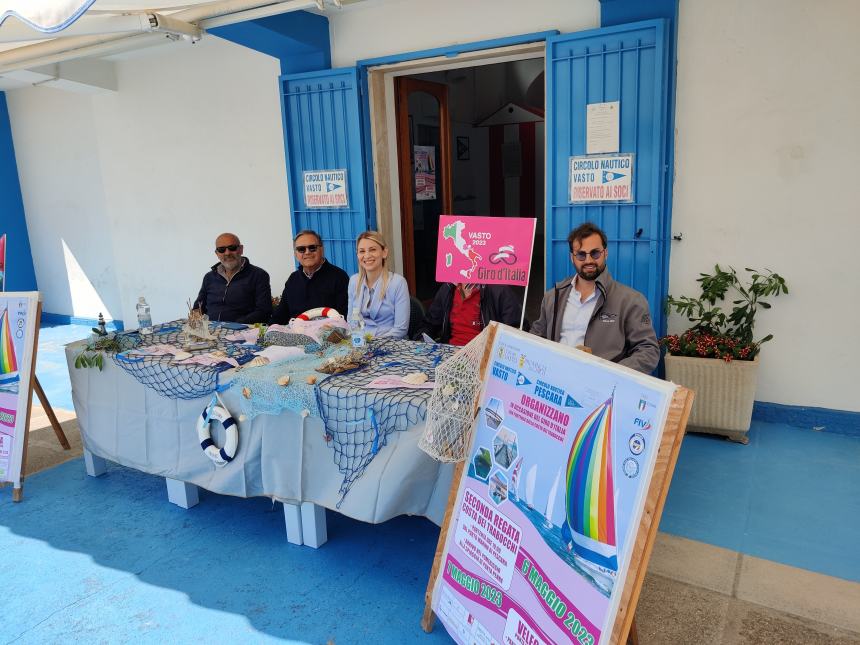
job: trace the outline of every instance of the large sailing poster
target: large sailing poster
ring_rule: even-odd
[[[33,366],[33,352],[36,327],[36,313],[38,309],[38,292],[13,293],[0,293],[0,481],[20,484],[21,464],[30,391],[30,377]]]
[[[675,386],[507,327],[500,327],[492,348],[474,436],[461,481],[433,594],[433,610],[458,643],[540,644],[574,642],[588,644],[607,642],[617,613],[624,582]]]

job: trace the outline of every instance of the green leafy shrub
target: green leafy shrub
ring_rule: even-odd
[[[697,281],[702,289],[699,298],[668,296],[666,306],[667,314],[673,309],[678,313],[684,315],[692,325],[686,332],[661,338],[660,343],[671,355],[698,357],[719,358],[725,360],[753,360],[760,350],[760,345],[772,339],[773,335],[769,334],[759,340],[754,340],[755,318],[759,308],[769,309],[772,305],[764,299],[788,293],[788,287],[783,277],[767,269],[761,271],[757,269],[744,268],[748,274],[744,282],[732,266],[725,270],[716,264],[713,273],[701,273]],[[731,292],[733,298],[731,311],[727,314],[720,306]]]

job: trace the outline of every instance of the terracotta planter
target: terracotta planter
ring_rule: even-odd
[[[748,442],[746,434],[750,428],[756,386],[759,360],[726,362],[720,359],[683,357],[666,354],[665,359],[666,379],[694,390],[696,394],[688,424],[688,430],[724,435],[736,441]]]

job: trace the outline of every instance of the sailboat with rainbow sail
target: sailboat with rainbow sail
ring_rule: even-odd
[[[19,379],[18,364],[10,328],[8,312],[8,307],[0,315],[0,390],[5,391],[17,392],[17,388]]]
[[[568,461],[566,480],[566,519],[562,526],[562,538],[570,550],[572,545],[575,562],[591,575],[597,585],[610,592],[617,574],[618,566],[616,531],[615,493],[613,479],[612,438],[612,414],[614,389],[613,394],[587,416],[575,436]]]

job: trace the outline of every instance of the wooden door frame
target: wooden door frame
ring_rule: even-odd
[[[447,85],[411,78],[406,75],[395,78],[395,109],[397,128],[398,172],[400,199],[401,232],[403,272],[413,296],[416,292],[414,237],[413,197],[414,193],[412,153],[408,120],[408,97],[411,92],[421,91],[431,95],[439,102],[440,137],[438,158],[436,166],[437,175],[441,181],[442,214],[452,214],[451,159],[450,153],[451,141],[451,132]]]

